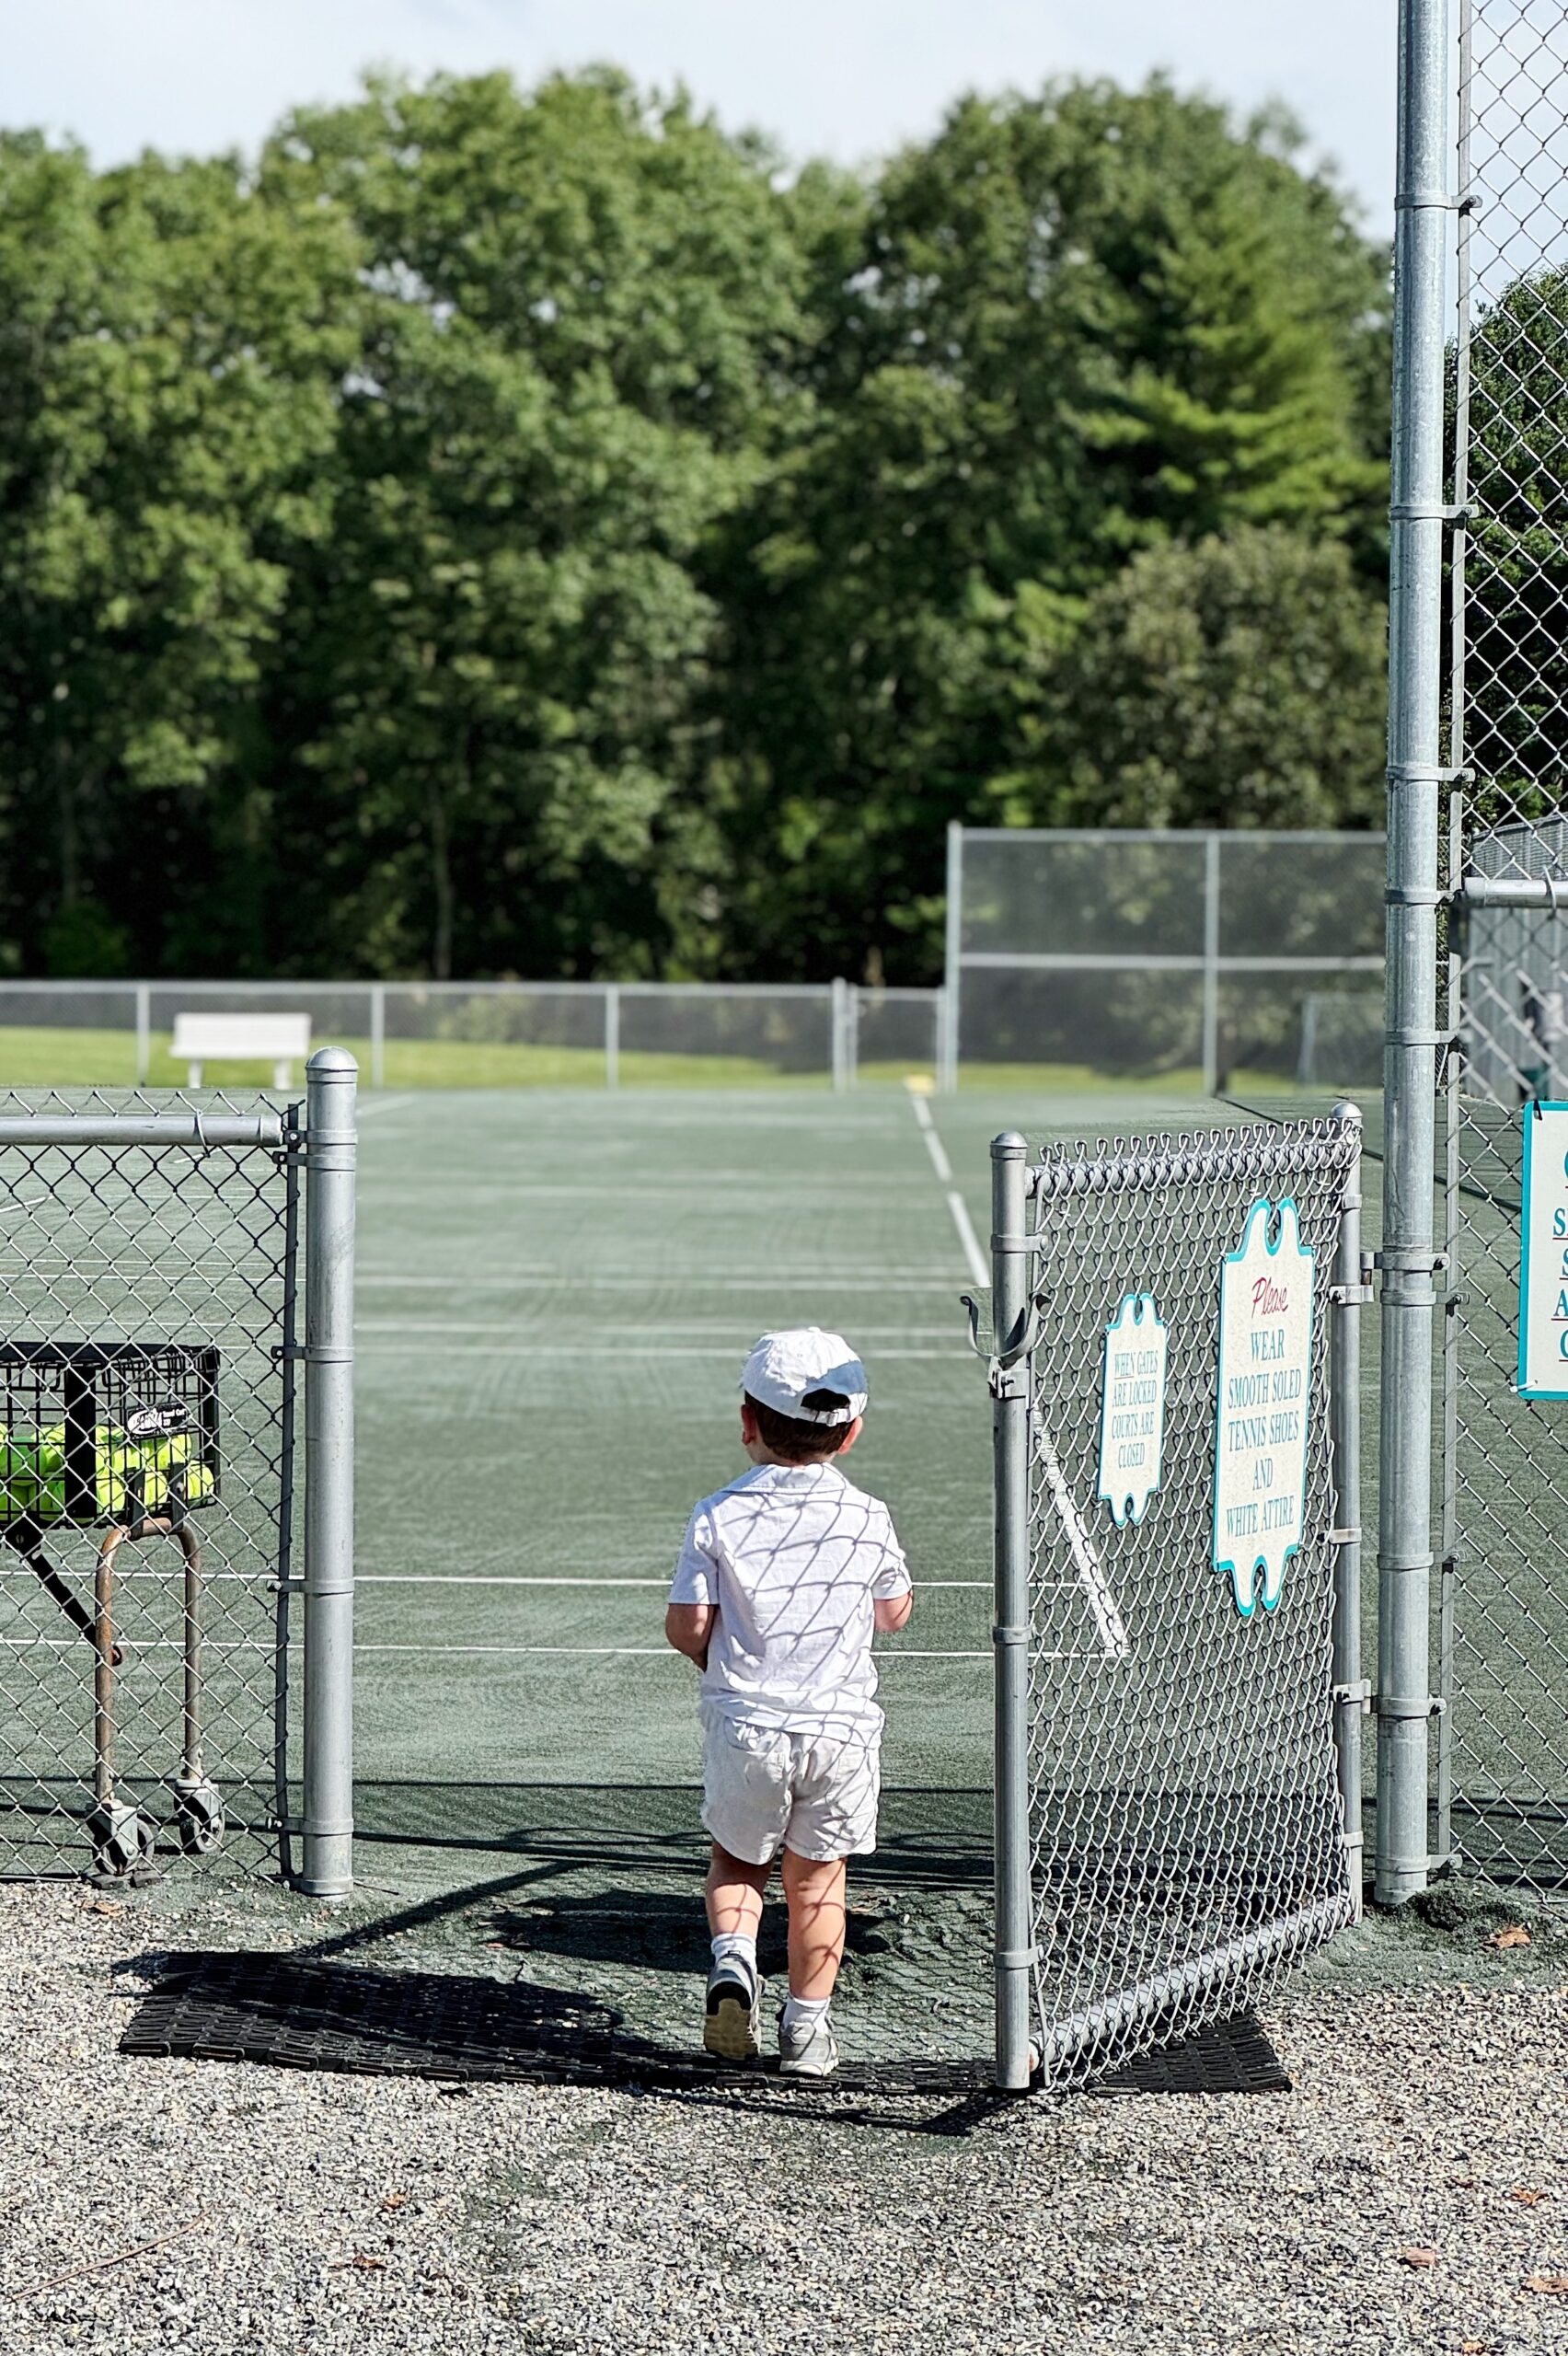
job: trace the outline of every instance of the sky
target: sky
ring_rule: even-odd
[[[608,59],[660,88],[681,80],[731,128],[762,128],[795,159],[820,153],[849,165],[870,160],[934,128],[948,102],[966,88],[1035,87],[1055,74],[1102,75],[1134,84],[1158,67],[1245,110],[1282,98],[1309,130],[1311,155],[1332,156],[1378,234],[1391,225],[1395,0],[56,0],[43,6],[10,0],[3,121],[76,135],[103,165],[123,160],[148,145],[183,154],[252,147],[290,104],[346,98],[367,64],[468,73],[506,66],[525,83],[552,69]]]

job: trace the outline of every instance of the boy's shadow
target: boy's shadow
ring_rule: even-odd
[[[498,1908],[490,1918],[494,1942],[520,1955],[548,1953],[585,1961],[629,1964],[679,1973],[706,1973],[710,1958],[709,1941],[700,1905],[690,1897],[648,1891],[612,1889],[589,1897],[557,1896]],[[853,1957],[873,1957],[886,1952],[889,1946],[879,1904],[851,1900],[847,1919],[847,1952]],[[781,1902],[774,1899],[765,1907],[758,1946],[758,1966],[765,1978],[787,1972],[785,1912]]]

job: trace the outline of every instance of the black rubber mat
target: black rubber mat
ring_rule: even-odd
[[[1086,2090],[1098,2096],[1151,2093],[1196,2094],[1290,2092],[1292,2082],[1256,2015],[1245,2014],[1146,2055],[1121,2070],[1092,2079]]]
[[[780,2080],[775,2063],[739,2069],[629,2033],[617,2012],[592,1997],[535,1983],[418,1972],[391,1973],[287,1955],[235,1951],[186,1953],[164,1958],[156,1987],[140,2004],[120,2043],[124,2054],[234,2061],[361,2074],[414,2075],[459,2083],[500,2082],[627,2086],[710,2095],[775,2093],[779,2098],[962,2098],[991,2096],[989,2060],[908,2060],[846,2064],[829,2081]],[[1289,2085],[1257,2021],[1245,2016],[1101,2082],[1096,2091],[1252,2092]]]

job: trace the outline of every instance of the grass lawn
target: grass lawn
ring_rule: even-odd
[[[384,1084],[387,1090],[562,1088],[604,1089],[606,1066],[602,1049],[561,1045],[393,1038],[383,1046]],[[136,1083],[134,1040],[126,1031],[40,1027],[0,1027],[0,1088],[129,1087]],[[1202,1096],[1202,1078],[1196,1068],[1113,1079],[1087,1067],[1061,1064],[969,1065],[961,1068],[960,1086],[967,1092],[1020,1091],[1045,1098]],[[824,1069],[790,1070],[757,1057],[621,1051],[618,1080],[623,1088],[830,1090],[832,1076]],[[899,1086],[910,1079],[934,1080],[929,1064],[882,1060],[859,1065],[859,1086]],[[153,1034],[149,1083],[156,1088],[184,1086],[188,1068],[170,1056],[168,1033]],[[217,1062],[204,1065],[205,1085],[254,1090],[265,1070],[259,1064]],[[1232,1073],[1231,1092],[1279,1095],[1293,1085],[1275,1075]],[[352,1051],[368,1080],[371,1043],[348,1036],[336,1042]]]

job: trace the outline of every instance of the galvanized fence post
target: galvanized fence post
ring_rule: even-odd
[[[301,1888],[326,1900],[345,1898],[352,1891],[353,1819],[352,1711],[354,1567],[353,1487],[353,1300],[357,1066],[346,1050],[327,1047],[313,1056],[307,1068],[306,1242],[306,1245],[305,1383],[306,1449],[304,1608],[304,1772]]]
[[[841,977],[835,977],[831,983],[830,999],[830,1061],[833,1089],[836,1092],[845,1092],[849,1085],[848,1054],[849,991],[847,983]]]
[[[1362,1305],[1371,1298],[1361,1251],[1361,1111],[1346,1100],[1335,1106],[1335,1117],[1355,1133],[1356,1159],[1345,1177],[1333,1276],[1334,1312],[1330,1346],[1330,1413],[1335,1504],[1335,1553],[1332,1662],[1335,1742],[1349,1879],[1357,1921],[1362,1918],[1364,1900],[1362,1733],[1371,1692],[1361,1665],[1361,1509],[1360,1324]]]
[[[371,985],[369,1013],[370,1068],[370,1084],[374,1090],[385,1088],[385,1040],[386,988],[385,984],[378,983]]]
[[[995,1913],[996,2084],[1002,2089],[1026,2089],[1031,2078],[1032,1936],[1028,1764],[1030,1587],[1030,1357],[1025,1344],[1031,1296],[1027,1203],[1027,1141],[1017,1133],[1004,1133],[992,1142],[992,1248],[994,1503]]]
[[[943,1015],[938,1086],[943,1094],[956,1091],[960,1043],[963,872],[963,827],[956,819],[949,824],[947,841]]]
[[[1453,207],[1445,179],[1448,38],[1446,0],[1400,0],[1400,151],[1396,211],[1387,923],[1386,1138],[1382,1308],[1376,1897],[1398,1904],[1424,1888],[1428,1872],[1429,1610],[1432,1561],[1431,1506],[1438,839],[1441,763],[1441,639],[1443,596],[1446,225]]]
[[[1219,1079],[1219,1002],[1220,910],[1220,837],[1211,830],[1205,837],[1205,889],[1201,1038],[1202,1085],[1204,1095],[1210,1097],[1216,1095]]]
[[[141,984],[136,987],[134,995],[135,1015],[135,1079],[138,1086],[145,1085],[149,1080],[151,1064],[151,993],[148,985]]]
[[[610,983],[605,986],[604,1006],[604,1045],[606,1090],[614,1091],[619,1087],[619,1051],[621,993],[618,984]]]

